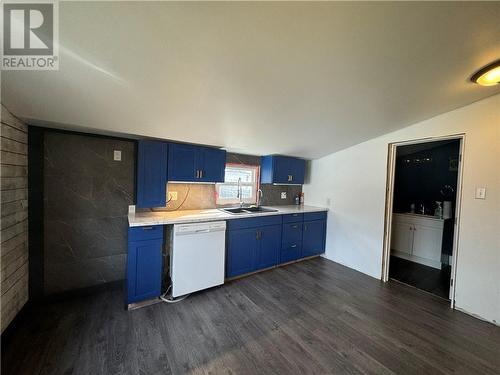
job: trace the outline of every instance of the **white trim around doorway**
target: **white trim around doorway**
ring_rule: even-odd
[[[455,217],[452,254],[452,264],[450,286],[450,294],[451,308],[455,307],[455,292],[457,271],[458,248],[461,208],[463,169],[464,162],[465,140],[465,134],[457,134],[438,137],[433,137],[397,142],[388,144],[387,178],[386,191],[385,219],[384,226],[384,237],[382,267],[382,281],[387,282],[389,279],[389,265],[390,259],[392,218],[394,185],[394,179],[396,159],[396,151],[397,147],[407,145],[447,140],[460,140],[460,148],[457,182]]]

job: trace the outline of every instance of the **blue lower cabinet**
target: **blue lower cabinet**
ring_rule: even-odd
[[[258,230],[257,228],[250,228],[246,229],[230,230],[227,233],[227,249],[226,272],[226,277],[233,277],[254,271],[254,261],[257,244]]]
[[[279,256],[279,251],[281,243],[281,217],[277,216],[234,220],[228,221],[227,241],[226,276],[230,278],[277,265]]]
[[[300,259],[302,256],[302,245],[303,229],[302,214],[299,219],[302,221],[290,222],[284,222],[288,219],[285,216],[283,219],[282,239],[280,257],[280,263],[284,263]]]
[[[281,225],[275,225],[259,228],[257,250],[255,258],[255,268],[256,270],[270,267],[275,266],[278,262],[279,251],[281,242]]]
[[[286,263],[292,261],[299,260],[302,256],[302,242],[297,242],[295,243],[291,243],[286,245],[282,245],[280,255],[280,263]]]
[[[305,221],[303,225],[303,234],[302,253],[302,257],[306,257],[310,256],[317,255],[324,253],[325,249],[326,229],[326,220],[317,220],[315,221]]]
[[[158,297],[161,293],[162,273],[162,258],[163,230],[163,226],[146,227],[129,228],[129,236],[127,262],[127,302],[128,304]]]

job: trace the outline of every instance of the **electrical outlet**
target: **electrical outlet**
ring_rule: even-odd
[[[281,192],[281,199],[286,199],[287,197],[287,193],[285,192]]]
[[[168,193],[168,200],[171,201],[176,201],[178,199],[177,196],[177,192],[175,191],[173,191]]]
[[[486,188],[484,187],[477,187],[476,189],[476,193],[475,198],[478,199],[485,199],[486,192]]]
[[[119,150],[114,150],[114,161],[121,161],[121,151]]]

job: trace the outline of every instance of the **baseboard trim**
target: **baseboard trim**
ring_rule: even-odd
[[[125,280],[117,280],[119,281],[114,281],[82,288],[60,292],[44,296],[40,302],[42,303],[55,302],[76,298],[82,297],[106,291],[122,289],[124,286]]]

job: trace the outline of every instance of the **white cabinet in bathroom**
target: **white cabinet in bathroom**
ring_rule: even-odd
[[[440,219],[432,216],[413,214],[393,214],[393,219],[391,237],[391,254],[398,257],[429,266],[434,268],[441,269],[441,254],[444,223],[444,219]]]
[[[413,228],[412,224],[397,221],[393,219],[392,234],[391,245],[392,249],[397,249],[397,251],[411,256],[413,244]]]

